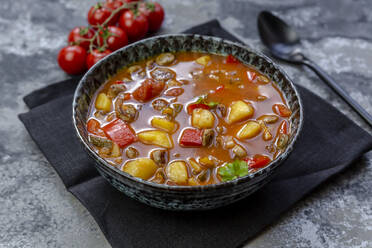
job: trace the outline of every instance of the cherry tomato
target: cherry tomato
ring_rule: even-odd
[[[96,49],[91,53],[89,53],[86,59],[86,65],[88,69],[90,68],[101,59],[110,54],[111,52],[110,50],[106,49],[106,50],[102,52],[97,49]]]
[[[97,3],[97,4],[91,7],[88,13],[87,19],[89,24],[94,25],[103,24],[106,20],[111,15],[112,11],[112,10],[104,6],[100,3]],[[106,24],[110,25],[114,25],[117,21],[117,18],[113,18]]]
[[[71,74],[79,74],[85,71],[86,67],[85,63],[87,56],[87,54],[84,48],[80,46],[74,45],[72,46],[67,46],[61,49],[58,55],[58,56],[57,60],[59,65],[66,73]]]
[[[79,27],[75,27],[74,29],[72,29],[68,37],[68,42],[73,44],[74,45],[78,45],[82,47],[87,50],[89,49],[90,42],[83,39],[90,39],[94,36],[94,32],[93,30],[83,26]]]
[[[114,51],[118,49],[127,45],[128,43],[128,39],[126,34],[124,30],[118,27],[114,26],[109,26],[102,32],[100,32],[100,43],[102,46],[104,37],[106,37],[107,41],[108,49],[112,51]]]
[[[127,10],[120,16],[119,23],[120,27],[125,31],[130,41],[135,41],[140,39],[144,37],[148,31],[149,24],[148,23],[146,16],[141,13],[137,13],[136,16],[131,10]]]
[[[159,3],[155,2],[144,2],[139,5],[139,11],[145,15],[146,16],[149,23],[149,31],[154,32],[158,30],[159,30],[164,19],[164,10],[162,6]]]
[[[105,5],[104,3],[105,7],[106,7],[112,10],[114,10],[120,7],[125,3],[129,3],[138,1],[140,0],[106,0]],[[123,9],[124,10],[127,8]]]
[[[129,0],[106,0],[105,5],[104,3],[105,7],[106,7],[113,11],[114,10],[121,7],[124,3],[128,3],[131,1]],[[118,21],[121,15],[124,11],[129,10],[126,8],[124,8],[118,12],[115,16],[114,18],[116,22]]]
[[[122,6],[123,5],[123,1],[117,0],[106,0],[105,6],[110,9],[113,10],[114,10]]]

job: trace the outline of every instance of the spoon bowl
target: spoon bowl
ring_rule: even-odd
[[[263,11],[259,14],[257,22],[259,34],[262,42],[270,51],[273,56],[284,61],[295,64],[300,64],[308,66],[312,70],[350,106],[372,127],[372,116],[353,99],[349,95],[338,83],[315,63],[306,57],[301,51],[300,39],[295,30],[282,20],[274,15],[267,11]]]
[[[303,56],[300,52],[299,48],[300,44],[300,39],[295,30],[282,20],[274,15],[267,11],[262,11],[258,17],[258,29],[261,40],[265,46],[269,48],[271,53],[276,57],[285,61],[293,63],[299,63],[303,60]]]

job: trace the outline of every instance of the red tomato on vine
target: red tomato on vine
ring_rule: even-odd
[[[70,74],[79,74],[92,66],[101,59],[113,51],[125,46],[130,42],[139,40],[146,36],[149,31],[153,32],[159,29],[164,19],[164,10],[160,4],[156,2],[145,2],[137,0],[105,0],[103,3],[99,2],[90,8],[87,17],[89,27],[79,26],[71,30],[68,36],[68,41],[69,45],[61,49],[58,55],[58,63],[63,70]]]
[[[111,16],[112,10],[106,7],[100,3],[97,3],[97,4],[91,7],[88,13],[87,19],[89,24],[94,26],[95,25],[101,25]],[[112,19],[106,24],[110,25],[114,25],[117,21],[118,20],[114,18],[110,18]]]
[[[142,38],[147,34],[149,26],[147,19],[145,15],[141,13],[136,11],[135,13],[131,10],[127,10],[120,16],[119,23],[120,27],[126,32],[130,41],[136,41]]]
[[[87,56],[86,50],[83,47],[75,45],[70,45],[72,46],[67,46],[61,49],[58,55],[58,56],[57,60],[59,65],[66,73],[71,74],[79,74],[85,71],[86,67],[86,64],[85,64]]]
[[[111,52],[111,51],[107,49],[103,51],[101,51],[97,49],[96,49],[89,53],[86,59],[86,65],[88,69],[90,68],[101,59],[110,54]]]
[[[128,43],[128,39],[126,34],[124,30],[118,27],[114,26],[108,26],[107,28],[100,32],[100,38],[99,36],[100,42],[101,47],[104,43],[104,39],[106,39],[107,47],[109,50],[114,51],[118,49],[127,45]]]
[[[73,45],[78,45],[82,47],[87,50],[89,49],[90,42],[89,39],[90,39],[94,36],[94,32],[93,30],[88,28],[89,27],[80,26],[82,27],[76,27],[70,31],[70,33],[68,37],[68,42]]]
[[[149,23],[149,31],[154,32],[158,30],[161,26],[164,19],[164,11],[162,7],[159,3],[155,2],[141,2],[139,6],[139,11],[145,15],[146,16]]]

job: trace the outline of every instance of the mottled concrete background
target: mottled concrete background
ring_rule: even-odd
[[[59,49],[65,45],[68,31],[75,26],[85,24],[85,15],[93,0],[1,0],[0,9],[0,140],[0,247],[86,247],[95,248],[110,247],[97,225],[86,210],[64,187],[61,181],[35,145],[17,118],[17,114],[27,111],[21,97],[34,90],[68,77],[58,67],[55,59]],[[372,5],[370,0],[349,1],[345,0],[320,1],[290,0],[228,0],[203,1],[199,0],[159,0],[165,7],[167,15],[162,33],[176,32],[213,18],[218,18],[226,28],[239,35],[249,44],[260,49],[256,27],[256,17],[259,11],[265,9],[271,10],[295,26],[304,38],[304,46],[307,54],[327,71],[363,106],[372,114]],[[352,170],[346,171],[318,189],[256,238],[244,247],[372,247],[372,153],[370,152],[357,163]],[[326,99],[371,133],[370,129],[330,90],[311,71],[301,68],[283,65],[295,82],[304,86]]]

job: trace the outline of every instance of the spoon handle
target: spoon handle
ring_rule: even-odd
[[[324,71],[316,64],[312,61],[306,58],[304,58],[303,63],[304,64],[314,71],[326,84],[331,88],[342,98],[349,104],[349,106],[353,108],[372,128],[372,116],[361,106],[352,98],[350,96],[333,78]]]

